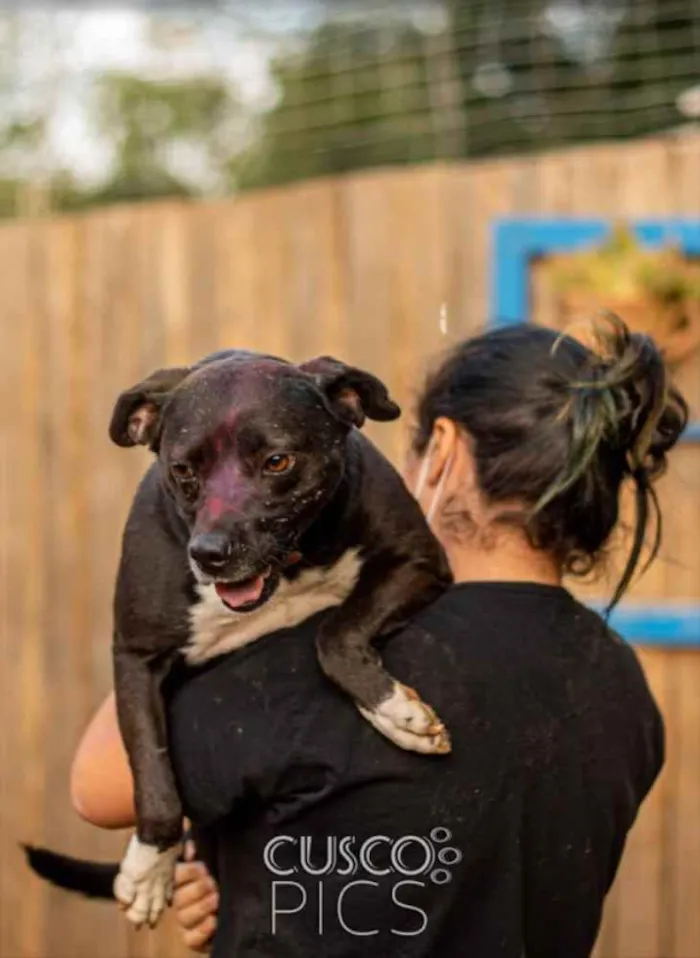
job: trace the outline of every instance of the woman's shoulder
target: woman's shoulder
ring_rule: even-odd
[[[612,637],[600,617],[577,601],[567,590],[561,587],[527,582],[499,582],[486,581],[457,583],[415,618],[406,629],[406,636],[415,640],[417,635],[430,636],[452,645],[462,658],[497,659],[503,663],[504,656],[510,652],[521,668],[527,658],[539,659],[564,646],[586,645],[590,640]]]
[[[483,692],[482,703],[485,709],[499,708],[503,701],[528,707],[534,702],[547,701],[564,711],[566,694],[574,694],[593,708],[607,695],[611,695],[633,714],[636,709],[656,709],[635,650],[609,627],[601,615],[576,599],[564,588],[526,583],[484,583],[457,584],[415,619],[400,635],[388,642],[383,656],[390,670],[404,670],[427,685],[450,683],[463,689],[464,696]]]
[[[634,651],[607,623],[597,611],[581,602],[563,587],[529,582],[486,582],[458,583],[415,618],[412,625],[425,631],[453,639],[465,653],[503,655],[504,646],[512,647],[520,662],[527,657],[539,657],[566,652],[573,656],[605,653],[624,662],[635,661]]]
[[[508,674],[538,672],[543,675],[584,667],[634,671],[639,668],[633,651],[594,611],[581,604],[564,588],[530,583],[476,582],[457,584],[398,631],[378,642],[388,670],[420,675],[447,671],[467,681],[490,672],[497,686],[505,686]],[[315,637],[323,618],[322,613],[293,628],[262,637],[250,645],[194,669],[178,669],[171,685],[174,701],[186,703],[189,710],[201,703],[208,710],[224,699],[234,708],[269,712],[309,696],[327,694],[330,684],[321,672],[316,658]]]
[[[634,650],[606,625],[602,618],[562,588],[524,583],[469,583],[454,586],[400,630],[377,642],[387,671],[416,690],[439,711],[454,708],[453,702],[469,702],[469,711],[486,715],[506,709],[514,715],[546,701],[553,709],[566,710],[566,694],[594,709],[608,695],[631,713],[655,707]],[[312,711],[325,722],[346,724],[351,705],[322,673],[317,660],[315,638],[323,613],[294,628],[268,636],[196,670],[184,670],[172,685],[171,712],[175,721],[249,729],[255,734],[275,728],[303,725]]]

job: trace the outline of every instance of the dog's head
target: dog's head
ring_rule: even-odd
[[[222,601],[236,611],[252,611],[272,597],[284,567],[299,559],[299,540],[335,493],[344,473],[347,435],[353,427],[360,427],[366,418],[388,421],[399,417],[400,409],[389,397],[385,386],[372,375],[325,356],[298,366],[270,357],[234,351],[214,355],[196,366],[160,370],[119,397],[112,418],[109,435],[119,446],[148,445],[161,461],[165,485],[190,529],[189,560],[198,581],[214,583]]]

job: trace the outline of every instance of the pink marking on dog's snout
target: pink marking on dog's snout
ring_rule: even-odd
[[[205,486],[203,503],[197,517],[199,527],[210,529],[226,515],[243,513],[246,491],[242,481],[241,471],[236,461],[223,461],[210,476]]]
[[[205,501],[202,511],[210,521],[216,521],[222,517],[229,510],[227,501],[219,496],[214,495]]]

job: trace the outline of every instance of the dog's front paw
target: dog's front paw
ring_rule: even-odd
[[[172,899],[175,866],[181,849],[179,844],[165,850],[159,850],[157,846],[142,843],[135,834],[131,839],[114,884],[114,892],[115,896],[124,909],[127,919],[138,928],[147,922],[152,928],[156,925],[163,911]]]
[[[381,702],[373,709],[360,707],[361,714],[379,731],[401,748],[426,754],[448,754],[451,750],[450,736],[444,725],[430,706],[423,702],[415,690],[398,682],[394,682],[392,694]]]

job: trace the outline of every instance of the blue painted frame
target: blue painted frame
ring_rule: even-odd
[[[518,219],[497,220],[493,232],[491,304],[490,327],[499,327],[528,320],[530,312],[530,292],[529,271],[532,259],[551,253],[574,252],[598,245],[609,236],[613,223],[598,219]],[[658,606],[624,605],[612,612],[611,625],[636,644],[680,648],[700,648],[700,604],[670,603]],[[700,221],[671,219],[637,221],[630,226],[642,245],[652,249],[673,243],[691,256],[700,256]],[[690,423],[682,438],[683,442],[700,442],[700,420]]]
[[[661,646],[677,648],[700,648],[700,605],[681,603],[671,603],[655,606],[643,604],[635,605],[623,605],[614,610],[609,622],[619,633],[638,645],[649,646]]]

